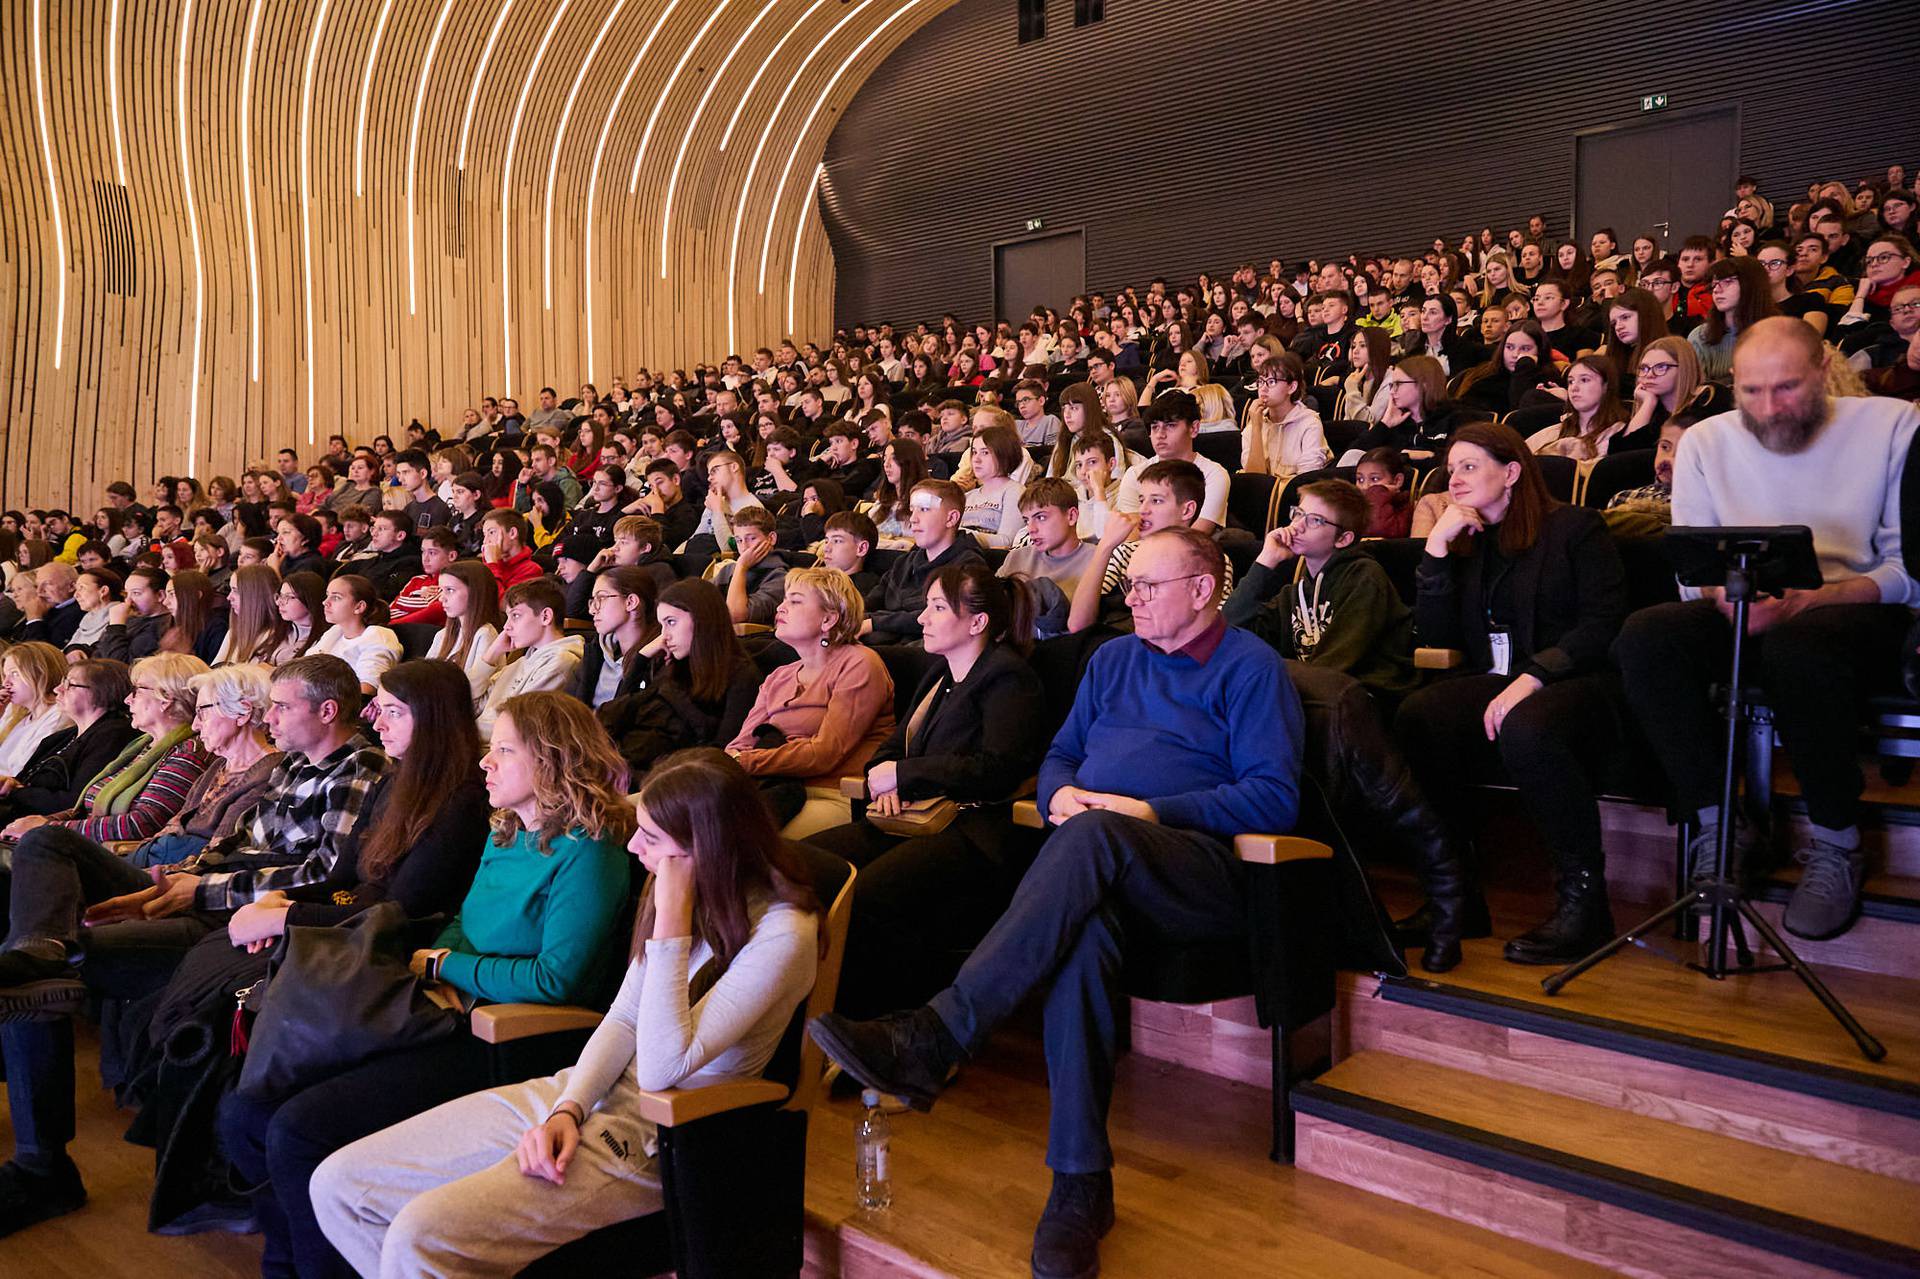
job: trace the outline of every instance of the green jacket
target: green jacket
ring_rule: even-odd
[[[1413,689],[1418,681],[1412,660],[1413,632],[1412,612],[1399,596],[1384,569],[1372,557],[1352,546],[1333,553],[1317,579],[1308,577],[1297,563],[1276,570],[1255,563],[1222,609],[1226,620],[1263,638],[1286,658],[1343,671],[1369,688],[1398,699]]]

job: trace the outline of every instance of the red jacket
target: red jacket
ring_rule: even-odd
[[[490,562],[488,566],[493,573],[503,598],[507,590],[518,584],[543,576],[542,569],[535,563],[532,550],[524,550],[511,560]]]

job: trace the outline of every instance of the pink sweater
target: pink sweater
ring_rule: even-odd
[[[894,728],[892,680],[876,652],[857,643],[829,649],[821,672],[805,690],[801,689],[802,665],[797,662],[780,667],[767,677],[739,733],[726,747],[751,775],[804,778],[810,784],[833,785],[840,777],[857,774]],[[769,721],[786,736],[785,744],[769,749],[753,748],[754,731]]]

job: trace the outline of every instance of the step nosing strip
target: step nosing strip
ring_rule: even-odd
[[[1379,994],[1388,1001],[1547,1036],[1904,1117],[1920,1119],[1920,1084],[1870,1075],[1827,1063],[1807,1061],[1756,1049],[1419,978],[1380,977]],[[1833,1034],[1845,1035],[1836,1023]]]
[[[1920,1265],[1920,1249],[1750,1204],[1743,1201],[1459,1123],[1316,1081],[1295,1086],[1294,1111],[1480,1167],[1747,1245],[1767,1249],[1801,1262],[1869,1279],[1910,1279]]]

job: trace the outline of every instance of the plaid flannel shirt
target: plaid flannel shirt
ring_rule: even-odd
[[[233,833],[216,839],[180,869],[201,876],[195,899],[196,908],[212,911],[234,910],[269,891],[298,888],[326,880],[342,851],[345,836],[356,830],[374,787],[390,763],[383,751],[356,738],[318,762],[289,752],[270,776],[265,797],[244,816]]]

